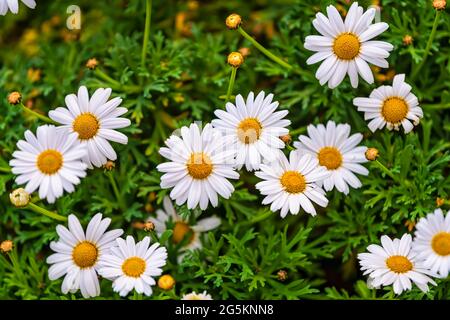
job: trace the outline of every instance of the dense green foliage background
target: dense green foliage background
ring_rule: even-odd
[[[74,213],[85,223],[98,211],[113,219],[113,225],[141,239],[147,233],[133,227],[133,222],[144,220],[158,208],[167,190],[161,190],[155,166],[163,160],[157,151],[173,130],[194,121],[211,122],[216,108],[223,108],[230,72],[226,59],[228,53],[243,47],[250,48],[250,54],[238,72],[234,93],[273,92],[282,109],[288,109],[293,139],[305,131],[308,124],[324,123],[330,119],[351,124],[353,132],[362,132],[365,138],[363,144],[380,149],[380,159],[398,179],[387,176],[373,163],[368,163],[369,176],[361,178],[364,186],[346,196],[335,190],[327,194],[331,203],[314,218],[304,213],[282,219],[260,203],[262,199],[254,187],[258,179],[243,170],[231,200],[221,200],[220,207],[202,212],[179,208],[180,212],[194,220],[214,213],[223,218],[222,226],[205,237],[203,250],[190,254],[181,265],[177,263],[177,247],[169,245],[169,260],[164,271],[173,275],[178,284],[171,292],[164,292],[156,287],[152,299],[178,298],[183,293],[206,290],[215,298],[256,299],[395,298],[390,288],[377,291],[368,289],[357,264],[356,255],[372,243],[378,243],[382,234],[398,237],[409,230],[405,223],[416,220],[435,209],[437,197],[448,198],[450,191],[449,165],[450,133],[450,22],[448,10],[440,13],[437,32],[430,55],[414,82],[410,75],[422,59],[435,16],[431,1],[381,0],[381,18],[391,26],[380,38],[393,44],[395,48],[388,60],[392,69],[378,71],[376,85],[361,84],[357,90],[351,88],[348,78],[335,91],[320,86],[314,75],[317,66],[307,66],[305,61],[312,54],[302,47],[306,35],[316,34],[311,23],[317,11],[324,11],[327,4],[339,4],[341,11],[349,8],[345,1],[262,0],[246,1],[196,1],[154,0],[146,68],[140,68],[141,50],[145,16],[145,1],[39,1],[35,11],[21,6],[19,14],[0,18],[0,240],[11,239],[15,244],[13,255],[0,254],[0,299],[81,299],[80,293],[65,296],[60,293],[61,280],[53,282],[48,281],[45,259],[49,254],[49,242],[56,239],[55,221],[25,209],[16,209],[10,204],[8,195],[16,186],[8,169],[8,162],[26,128],[34,130],[43,123],[24,114],[20,107],[10,106],[5,99],[8,93],[18,89],[23,95],[25,104],[43,115],[64,103],[64,96],[77,91],[80,85],[86,85],[92,93],[97,87],[112,87],[114,95],[123,97],[132,126],[122,131],[130,137],[128,146],[114,145],[119,154],[115,170],[109,173],[100,169],[90,171],[74,193],[61,198],[52,206],[34,199],[38,203],[63,215]],[[382,130],[372,134],[352,103],[353,97],[366,96],[381,83],[390,84],[393,72],[405,74],[424,111],[424,118],[411,134]],[[235,31],[227,30],[223,21],[233,11],[244,17],[244,29],[273,52],[304,72],[289,71],[269,60]],[[402,299],[450,299],[450,282],[449,278],[441,280],[426,296],[416,288],[398,297]],[[66,29],[67,7],[72,4],[80,5],[82,12],[82,26],[79,33]],[[113,291],[109,281],[102,281],[102,299],[120,299]],[[85,69],[86,60],[92,57],[99,59],[99,71]],[[119,198],[113,193],[109,174],[120,187]],[[277,271],[287,270],[288,278],[285,282],[277,280]],[[402,39],[407,33],[414,38],[412,45],[404,45]],[[367,8],[371,1],[359,1]],[[450,200],[442,208],[449,210]]]

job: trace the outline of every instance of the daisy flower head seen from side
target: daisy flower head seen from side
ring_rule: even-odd
[[[299,136],[299,142],[294,142],[294,146],[301,154],[305,153],[310,154],[319,161],[319,165],[325,167],[331,175],[322,181],[317,182],[318,186],[323,186],[326,191],[330,191],[335,187],[340,193],[349,194],[349,186],[353,188],[360,188],[362,184],[355,174],[368,175],[368,170],[360,164],[368,161],[365,156],[367,147],[358,145],[363,138],[362,134],[357,133],[350,136],[351,127],[347,124],[336,124],[332,121],[328,121],[327,125],[319,124],[318,126],[310,125],[306,128],[309,136]]]
[[[155,230],[160,237],[163,232],[167,230],[168,227],[171,223],[173,226],[172,243],[176,245],[183,244],[183,250],[193,250],[202,248],[202,244],[200,234],[217,228],[221,224],[221,220],[217,216],[201,219],[194,225],[190,225],[188,221],[184,220],[176,211],[169,197],[166,196],[163,201],[163,206],[164,210],[160,209],[156,211],[156,218],[152,217],[148,219],[155,225]]]
[[[412,282],[424,292],[429,290],[427,283],[436,284],[428,275],[434,276],[416,257],[411,249],[412,239],[410,234],[404,234],[401,239],[396,239],[392,240],[384,234],[381,238],[381,242],[382,246],[373,244],[367,247],[368,253],[362,253],[358,254],[361,268],[365,275],[369,276],[372,287],[377,288],[381,286],[386,286],[393,285],[394,292],[399,295],[404,291],[412,289]]]
[[[170,161],[158,165],[157,170],[164,173],[161,178],[161,189],[173,188],[170,193],[171,199],[175,200],[177,205],[181,205],[187,202],[188,209],[193,209],[199,206],[201,210],[205,210],[210,202],[214,208],[218,206],[218,194],[227,200],[234,191],[234,187],[227,179],[238,179],[239,175],[234,168],[235,148],[229,148],[230,144],[220,132],[208,124],[201,130],[197,124],[193,123],[189,127],[183,126],[180,131],[181,136],[175,135],[170,136],[165,142],[167,147],[162,147],[159,153]]]
[[[81,144],[86,145],[88,151],[86,155],[83,159],[90,169],[103,166],[109,160],[115,161],[117,157],[115,150],[111,147],[110,141],[122,144],[128,144],[128,137],[115,129],[128,127],[131,123],[129,119],[119,117],[129,111],[123,107],[119,107],[122,101],[119,97],[114,98],[108,101],[112,91],[110,88],[105,89],[100,88],[95,91],[90,99],[86,86],[81,86],[78,91],[78,95],[72,94],[66,96],[65,101],[67,108],[60,107],[49,112],[49,117],[56,122],[62,124],[58,129],[65,132],[72,133],[76,133]]]
[[[144,237],[142,241],[135,243],[133,236],[127,236],[126,240],[119,238],[116,239],[117,246],[111,248],[110,254],[104,255],[100,262],[99,274],[113,282],[112,286],[114,291],[119,293],[122,296],[126,296],[134,289],[137,293],[149,296],[152,294],[152,286],[157,283],[153,278],[162,274],[162,267],[166,264],[167,256],[167,250],[158,243],[155,243],[150,246],[150,237]]]
[[[5,16],[9,9],[13,14],[17,14],[19,11],[19,0],[0,0],[0,15]],[[35,0],[22,0],[20,1],[28,7],[28,8],[33,9],[37,6]]]
[[[368,127],[373,132],[386,126],[390,130],[394,129],[398,131],[401,125],[405,133],[409,133],[413,129],[414,125],[418,125],[423,115],[423,111],[419,105],[418,99],[411,91],[411,86],[405,82],[405,74],[399,74],[394,77],[392,86],[383,85],[373,90],[368,98],[360,97],[354,99],[353,104],[358,107],[358,111],[364,112],[364,116],[365,120],[370,120]]]
[[[181,299],[182,300],[213,300],[211,295],[206,292],[208,291],[204,291],[201,293],[197,293],[194,291],[188,294],[184,294]]]
[[[301,208],[312,216],[316,216],[316,211],[312,203],[313,202],[324,208],[328,205],[328,200],[323,189],[316,183],[326,178],[330,175],[325,168],[320,166],[317,159],[308,154],[300,155],[299,151],[292,151],[289,156],[289,161],[283,153],[274,163],[261,165],[261,171],[255,172],[255,175],[265,181],[257,183],[256,187],[265,197],[262,203],[264,205],[271,204],[270,209],[274,212],[280,210],[280,214],[283,219],[289,212],[294,215],[298,214]]]
[[[432,272],[437,273],[443,278],[447,277],[450,271],[450,210],[444,217],[444,215],[441,209],[436,209],[434,212],[429,214],[425,217],[420,219],[416,226],[416,230],[412,250],[417,253],[418,258],[422,260],[425,267],[430,269]]]
[[[278,101],[273,102],[273,94],[266,95],[262,90],[255,98],[253,92],[250,92],[246,100],[240,95],[236,96],[236,105],[229,102],[226,103],[226,111],[222,110],[216,110],[215,115],[219,118],[212,121],[212,125],[223,133],[235,147],[237,152],[236,157],[236,165],[237,169],[241,169],[245,163],[247,171],[257,170],[264,159],[268,162],[274,161],[281,149],[285,147],[284,143],[279,137],[287,135],[289,131],[286,127],[291,124],[290,120],[284,119],[288,112],[287,110],[276,111],[279,105]]]
[[[68,229],[60,224],[55,228],[60,239],[56,242],[51,242],[50,247],[55,253],[47,258],[47,263],[51,265],[48,271],[50,280],[55,280],[64,276],[61,289],[65,295],[69,292],[74,293],[79,290],[84,298],[97,297],[100,293],[100,287],[97,275],[100,260],[104,254],[108,253],[111,247],[115,245],[115,240],[123,234],[123,230],[117,229],[106,231],[111,222],[110,218],[102,219],[102,214],[98,213],[90,220],[85,233],[77,217],[69,214],[68,221]]]
[[[57,128],[51,125],[44,125],[37,128],[36,135],[27,129],[24,135],[26,140],[19,140],[17,144],[18,150],[12,154],[14,158],[9,163],[12,169],[12,173],[17,175],[15,182],[20,185],[26,184],[25,191],[30,194],[38,189],[40,199],[46,199],[50,203],[54,203],[56,199],[62,196],[65,191],[70,193],[75,190],[74,185],[80,184],[80,178],[86,177],[86,165],[81,161],[87,152],[86,148],[78,142],[76,134],[66,134],[57,130]]]
[[[307,60],[307,64],[314,64],[323,61],[317,71],[316,76],[322,86],[327,82],[330,89],[336,88],[343,80],[346,74],[348,74],[353,88],[358,88],[359,75],[369,84],[374,83],[374,77],[368,63],[384,68],[388,68],[388,64],[387,60],[393,47],[390,43],[371,40],[389,28],[388,23],[380,22],[371,24],[375,17],[376,12],[375,8],[371,8],[364,12],[362,7],[355,1],[351,6],[346,16],[345,21],[343,21],[337,9],[330,4],[327,8],[327,13],[328,17],[319,12],[313,22],[313,26],[322,35],[311,35],[306,37],[304,45],[306,49],[317,52]]]

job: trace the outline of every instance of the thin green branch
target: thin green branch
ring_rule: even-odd
[[[56,124],[55,122],[48,117],[44,115],[38,113],[27,107],[21,103],[20,104],[25,113],[27,113],[47,123],[52,124]]]
[[[68,217],[62,216],[54,212],[50,211],[35,204],[31,202],[26,207],[37,213],[39,213],[56,220],[62,221],[66,221]]]
[[[152,8],[152,0],[146,0],[146,16],[144,34],[142,49],[141,58],[141,66],[143,70],[145,68],[145,64],[148,46],[148,42],[150,33],[151,22]]]
[[[231,72],[229,84],[226,97],[226,102],[229,102],[231,97],[234,86],[237,70],[237,68],[233,67],[231,68]]]

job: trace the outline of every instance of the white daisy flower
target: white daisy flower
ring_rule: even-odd
[[[324,186],[325,191],[331,191],[335,186],[340,193],[349,194],[349,185],[354,188],[359,188],[363,185],[354,173],[368,175],[368,170],[358,163],[368,162],[365,156],[367,147],[358,145],[361,141],[363,137],[360,133],[354,134],[350,136],[351,127],[347,124],[340,124],[336,125],[334,121],[328,121],[325,127],[322,123],[317,126],[309,125],[307,129],[309,137],[303,135],[299,137],[300,142],[294,142],[294,145],[301,154],[306,153],[310,154],[318,159],[320,165],[325,167],[330,173],[329,177],[322,181],[316,182],[320,186]]]
[[[181,299],[182,300],[213,300],[210,294],[207,293],[207,291],[203,291],[203,293],[196,293],[194,290],[193,292],[188,294],[184,294]]]
[[[441,277],[447,277],[450,271],[450,211],[444,216],[441,209],[437,209],[432,213],[428,214],[426,218],[421,218],[416,225],[416,229],[414,241],[412,247],[413,251],[417,253],[417,258],[422,259],[425,267],[430,269],[433,273],[439,273]]]
[[[17,14],[19,10],[19,0],[0,0],[0,15],[4,16],[8,12],[8,8],[13,14]],[[33,9],[37,6],[35,0],[21,0],[21,2],[27,6],[29,8]]]
[[[271,203],[270,209],[274,212],[281,209],[281,217],[284,218],[289,211],[294,215],[298,214],[301,206],[307,213],[316,216],[316,211],[311,201],[322,207],[326,207],[328,203],[324,190],[315,183],[326,178],[330,175],[325,168],[320,166],[317,159],[308,154],[300,155],[299,151],[292,151],[289,156],[289,161],[284,154],[275,162],[269,165],[261,164],[261,171],[254,172],[256,176],[264,180],[256,184],[256,187],[265,197],[262,203],[264,205]]]
[[[36,137],[29,129],[25,133],[25,140],[20,140],[17,144],[18,150],[12,154],[14,158],[9,163],[12,168],[12,173],[18,175],[15,181],[18,185],[26,184],[25,190],[30,194],[39,188],[39,197],[42,199],[46,198],[49,203],[54,203],[56,199],[62,196],[64,191],[71,193],[74,191],[74,185],[80,184],[80,178],[86,177],[86,165],[81,160],[87,152],[84,146],[78,144],[76,134],[65,134],[58,131],[53,125],[44,125],[37,128],[37,133]]]
[[[215,229],[221,224],[221,220],[217,216],[201,219],[193,226],[190,225],[188,221],[183,220],[181,216],[177,214],[173,205],[169,197],[166,196],[163,201],[164,210],[160,209],[156,211],[157,218],[152,217],[148,219],[155,225],[155,230],[160,237],[163,232],[167,230],[168,225],[170,222],[174,224],[173,228],[172,241],[175,245],[187,240],[186,245],[182,248],[185,250],[193,250],[202,248],[202,244],[200,234]],[[190,237],[187,239],[184,237]]]
[[[253,92],[250,92],[245,102],[241,95],[236,95],[236,106],[231,103],[226,103],[226,111],[220,110],[215,110],[215,114],[219,119],[212,120],[212,125],[220,130],[226,137],[230,138],[230,143],[237,149],[236,162],[237,169],[241,169],[244,164],[249,171],[259,169],[260,165],[263,160],[270,162],[274,161],[280,150],[285,147],[284,142],[278,137],[286,135],[290,132],[286,127],[292,123],[289,120],[283,118],[288,114],[288,110],[274,111],[278,109],[279,102],[272,102],[273,94],[266,96],[262,90],[255,98]]]
[[[364,14],[362,7],[358,6],[358,2],[354,2],[348,12],[344,23],[337,9],[331,5],[327,7],[328,19],[323,13],[317,13],[316,17],[313,21],[314,28],[322,35],[314,35],[306,37],[304,47],[309,50],[317,52],[307,60],[307,64],[314,64],[323,61],[315,74],[321,85],[328,83],[329,88],[335,88],[342,82],[346,74],[348,73],[352,87],[358,88],[358,74],[367,82],[371,85],[374,81],[374,77],[368,63],[384,68],[388,68],[388,63],[385,59],[389,57],[389,53],[394,47],[388,42],[370,40],[382,33],[389,28],[387,23],[382,22],[371,24],[377,11],[373,8],[369,8]]]
[[[368,253],[362,253],[358,254],[358,259],[360,260],[361,270],[364,271],[364,275],[369,275],[371,286],[376,288],[380,286],[388,286],[393,284],[393,289],[396,294],[400,294],[404,291],[411,290],[413,281],[424,293],[429,290],[427,283],[436,284],[428,275],[434,276],[417,258],[411,249],[412,237],[408,234],[404,234],[401,239],[396,239],[392,240],[384,234],[381,238],[381,246],[373,244],[367,247]]]
[[[128,111],[125,107],[119,107],[123,99],[117,97],[108,101],[112,91],[110,88],[105,89],[101,88],[97,89],[89,100],[88,88],[81,86],[78,91],[78,95],[72,94],[66,96],[65,100],[67,108],[60,107],[49,112],[49,117],[53,120],[63,125],[57,128],[65,132],[76,132],[78,135],[78,139],[82,144],[87,146],[88,153],[83,159],[90,169],[104,165],[109,160],[115,161],[118,156],[108,141],[111,141],[123,144],[128,144],[128,137],[114,129],[129,127],[131,120],[119,117]]]
[[[74,214],[69,215],[68,220],[69,229],[61,225],[56,226],[56,230],[59,236],[59,241],[50,243],[50,248],[56,252],[47,258],[47,263],[52,265],[47,272],[51,281],[64,276],[61,289],[65,295],[69,292],[74,293],[79,290],[84,298],[97,297],[100,293],[100,287],[97,275],[100,260],[110,249],[115,244],[115,240],[122,235],[123,229],[117,229],[106,231],[111,222],[110,218],[102,219],[102,214],[98,213],[93,217],[89,223],[85,233],[79,221]]]
[[[113,282],[113,290],[122,296],[126,296],[133,288],[137,293],[149,296],[152,294],[152,287],[157,282],[152,278],[162,274],[162,267],[166,264],[167,256],[167,250],[157,242],[150,246],[150,238],[146,237],[137,244],[132,236],[127,236],[126,241],[121,238],[116,239],[117,246],[111,248],[110,254],[104,255],[100,262],[99,274]]]
[[[239,179],[239,174],[233,169],[233,163],[235,155],[235,150],[223,150],[222,148],[229,145],[219,131],[213,128],[207,123],[202,132],[196,123],[192,123],[189,128],[185,126],[181,128],[181,137],[173,135],[165,141],[167,147],[162,147],[159,151],[161,155],[170,160],[170,162],[163,163],[157,166],[158,171],[166,173],[161,178],[161,188],[173,188],[170,193],[170,197],[175,200],[177,205],[183,205],[187,200],[187,208],[192,209],[199,205],[201,210],[206,210],[210,201],[214,208],[218,205],[218,193],[224,198],[229,199],[234,189],[233,185],[226,179]]]
[[[403,126],[405,133],[409,133],[413,129],[413,125],[418,125],[420,120],[423,116],[423,112],[419,105],[417,97],[411,93],[411,86],[405,82],[405,74],[399,74],[394,77],[393,86],[381,86],[373,90],[368,98],[359,97],[353,100],[353,104],[358,107],[358,111],[364,112],[364,116],[365,120],[371,120],[368,125],[369,129],[373,132],[386,126],[390,130],[394,129],[398,131],[401,124]]]

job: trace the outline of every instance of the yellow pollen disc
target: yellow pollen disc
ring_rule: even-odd
[[[99,124],[98,120],[93,114],[89,113],[83,113],[78,116],[73,122],[73,130],[78,133],[79,139],[83,140],[87,140],[92,138],[93,137],[97,134],[99,128]]]
[[[296,171],[286,171],[281,177],[280,181],[286,192],[291,193],[299,193],[303,192],[306,188],[306,181],[303,175]]]
[[[181,222],[176,222],[173,231],[172,239],[173,243],[177,244],[181,242],[188,233],[190,232],[191,234],[189,238],[189,243],[191,243],[194,238],[194,233],[187,223]]]
[[[319,163],[321,166],[325,166],[328,170],[333,170],[337,169],[341,166],[343,158],[340,152],[337,148],[333,147],[324,147],[319,150],[318,157]]]
[[[96,263],[98,255],[98,251],[96,246],[88,241],[84,241],[80,243],[73,249],[72,256],[73,260],[78,267],[82,268],[86,268],[91,267]]]
[[[435,253],[441,256],[445,256],[450,255],[450,233],[446,232],[441,232],[437,234],[432,238],[432,247]]]
[[[211,160],[208,156],[203,153],[192,153],[190,158],[186,165],[189,175],[190,175],[195,179],[204,179],[206,178],[212,173],[213,167]]]
[[[351,33],[343,33],[334,40],[333,49],[334,52],[339,59],[346,60],[351,60],[358,56],[361,47],[359,39],[357,36]]]
[[[58,151],[53,149],[49,149],[40,153],[37,159],[37,166],[40,171],[45,174],[50,175],[51,175],[59,171],[63,164],[63,158],[62,154]]]
[[[238,137],[240,141],[246,144],[250,144],[253,143],[259,139],[261,132],[262,127],[260,122],[255,118],[247,118],[243,120],[239,123],[238,130]]]
[[[403,98],[396,97],[392,97],[385,100],[383,104],[381,113],[386,122],[394,123],[398,123],[402,121],[406,116],[408,112],[408,106],[406,102]]]
[[[392,256],[387,259],[386,262],[387,267],[392,271],[396,273],[405,273],[413,269],[413,265],[408,258],[404,257],[405,256],[395,255],[397,256]]]
[[[146,263],[142,258],[138,257],[131,257],[124,261],[122,265],[122,270],[126,276],[137,278],[140,277],[144,272],[146,267]]]

